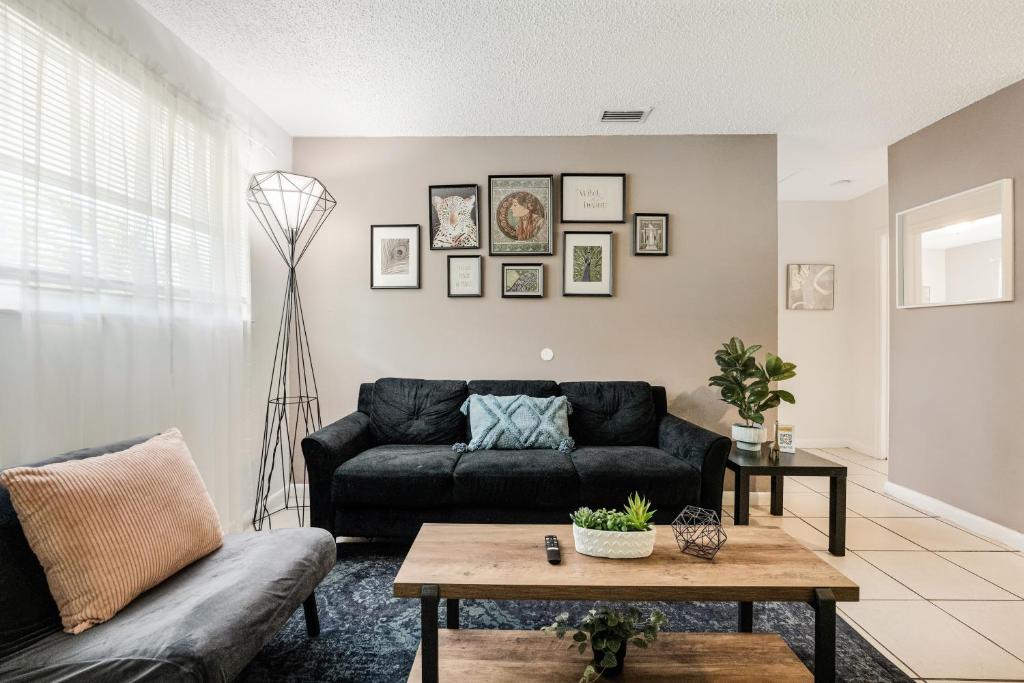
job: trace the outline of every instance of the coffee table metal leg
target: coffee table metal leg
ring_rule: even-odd
[[[738,632],[752,632],[753,628],[753,602],[738,602]]]
[[[836,675],[836,603],[833,592],[828,589],[816,589],[813,605],[815,609],[815,645],[814,676],[816,683],[831,683],[835,681]]]
[[[846,504],[846,476],[830,476],[829,550],[834,556],[845,556]]]
[[[448,629],[459,629],[459,615],[460,603],[458,598],[450,598],[446,600],[446,623]]]
[[[771,514],[775,516],[779,516],[783,515],[784,475],[772,475],[771,480],[770,509]]]
[[[735,482],[734,505],[733,516],[735,525],[749,525],[749,500],[750,476],[740,473],[736,473]]]
[[[422,679],[423,683],[438,683],[439,679],[438,662],[438,624],[439,590],[437,585],[426,584],[421,587],[421,651]]]

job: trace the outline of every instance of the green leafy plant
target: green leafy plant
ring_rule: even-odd
[[[640,496],[638,492],[634,492],[628,499],[623,511],[614,510],[603,508],[596,510],[586,507],[581,507],[569,516],[576,526],[587,529],[614,531],[648,531],[651,527],[650,523],[655,511],[650,510],[650,503],[647,499]]]
[[[721,373],[709,378],[709,386],[720,387],[721,400],[737,408],[747,427],[764,424],[764,411],[777,407],[782,402],[795,403],[795,399],[789,391],[771,388],[770,384],[795,377],[796,364],[785,362],[773,353],[767,353],[765,363],[760,365],[754,355],[762,348],[759,344],[746,347],[738,337],[733,337],[714,354]]]
[[[594,683],[606,672],[621,671],[627,643],[645,649],[656,640],[658,632],[667,624],[667,619],[662,611],[655,609],[645,621],[639,609],[631,607],[619,612],[607,606],[590,609],[575,628],[569,625],[569,613],[558,614],[553,624],[541,628],[546,632],[553,633],[561,640],[571,632],[570,649],[576,648],[582,655],[589,643],[594,653],[594,663],[586,665],[579,683]]]

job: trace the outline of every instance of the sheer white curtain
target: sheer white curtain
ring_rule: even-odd
[[[45,455],[180,426],[227,527],[238,527],[251,506],[252,462],[247,375],[249,299],[248,221],[243,199],[248,173],[245,143],[224,115],[212,113],[172,87],[63,3],[0,0],[0,466],[27,462]]]

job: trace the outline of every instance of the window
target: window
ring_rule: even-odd
[[[0,308],[55,310],[86,307],[105,312],[161,309],[183,317],[215,310],[234,320],[249,317],[247,222],[243,218],[245,181],[229,124],[175,90],[85,22],[61,21],[68,8],[47,8],[48,2],[36,6],[3,5],[0,28]]]

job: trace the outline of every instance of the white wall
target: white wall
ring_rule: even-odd
[[[797,364],[797,377],[785,384],[797,398],[797,404],[781,406],[779,420],[796,426],[797,444],[806,447],[848,447],[882,458],[883,407],[881,400],[883,369],[881,271],[880,243],[887,233],[888,195],[884,186],[851,201],[784,201],[779,203],[779,354],[786,360]],[[785,305],[786,265],[793,263],[835,263],[835,308],[831,311],[787,310]]]

